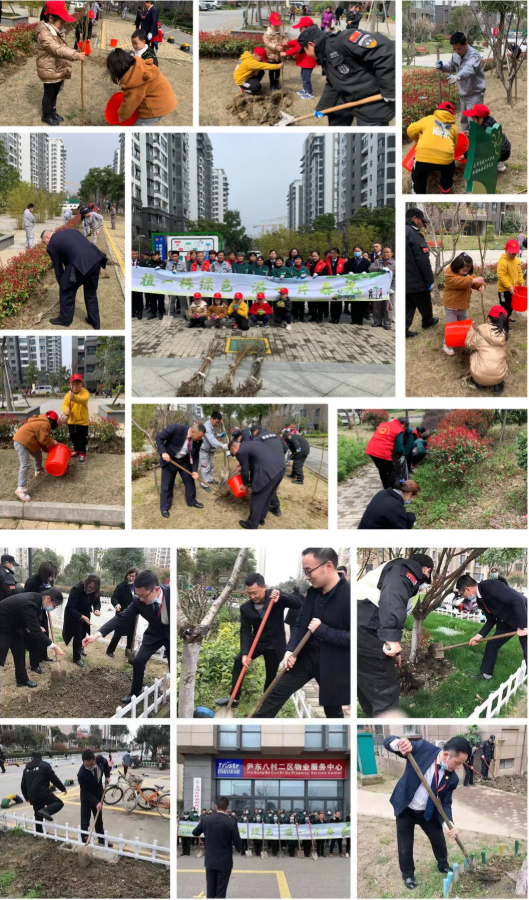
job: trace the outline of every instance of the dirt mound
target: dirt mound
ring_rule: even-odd
[[[508,792],[527,795],[527,775],[503,775],[497,777],[494,781],[489,778],[483,778],[480,783],[480,785]]]
[[[429,653],[427,648],[420,648],[415,661],[411,662],[409,658],[411,645],[402,643],[402,662],[398,672],[400,690],[403,695],[411,694],[422,688],[429,690],[436,690],[439,685],[451,672],[455,668],[448,659],[437,660]]]
[[[274,125],[281,120],[281,109],[286,110],[292,106],[295,99],[293,93],[287,92],[282,96],[278,90],[270,95],[239,95],[227,106],[227,110],[235,116],[241,125]]]

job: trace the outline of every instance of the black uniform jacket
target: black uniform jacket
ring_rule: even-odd
[[[414,516],[408,516],[402,495],[392,488],[379,490],[369,502],[362,516],[358,529],[407,529],[413,527]]]
[[[252,490],[256,492],[261,490],[285,471],[285,463],[276,452],[262,442],[252,440],[251,442],[242,444],[236,454],[236,458],[241,467],[241,477],[243,482],[246,486],[251,482]]]
[[[381,591],[378,608],[374,603],[359,598],[358,613],[358,625],[375,632],[381,641],[400,642],[407,615],[408,605],[411,598],[417,594],[421,585],[425,579],[420,564],[414,560],[400,558],[388,562],[382,571],[377,587]]]
[[[429,247],[424,237],[420,231],[411,221],[406,222],[406,294],[428,290],[434,282],[434,277],[429,258]]]
[[[39,799],[50,792],[50,783],[57,787],[60,791],[65,792],[66,788],[49,763],[39,758],[33,758],[26,766],[23,772],[21,783],[21,791],[25,800],[30,803],[37,803]]]
[[[262,640],[266,635],[278,656],[282,658],[286,650],[286,644],[284,614],[286,608],[297,610],[301,609],[301,599],[292,594],[287,594],[281,591],[279,599],[273,606],[262,634]],[[262,621],[261,617],[255,608],[255,604],[250,600],[240,606],[240,651],[242,655],[247,655]],[[272,589],[268,589],[265,593],[265,603],[263,613],[268,609]]]

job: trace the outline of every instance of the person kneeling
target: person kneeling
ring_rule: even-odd
[[[509,323],[508,316],[504,308],[499,305],[495,305],[490,310],[485,324],[478,326],[475,330],[472,325],[466,336],[465,347],[471,351],[470,362],[471,383],[480,390],[494,385],[494,394],[502,394],[504,389],[504,379],[508,373],[507,358],[507,344],[509,336]]]
[[[208,307],[206,301],[202,299],[202,295],[198,292],[193,295],[192,301],[187,311],[186,316],[189,321],[188,328],[205,328],[208,315]]]
[[[271,306],[265,301],[265,294],[260,292],[256,296],[256,301],[250,306],[250,320],[253,326],[261,326],[265,328],[269,328],[269,321],[273,313]]]
[[[420,486],[413,480],[409,479],[402,483],[397,482],[394,488],[386,488],[376,493],[367,505],[357,529],[412,529],[417,518],[414,513],[406,511],[405,507],[420,493]]]
[[[415,159],[412,171],[413,194],[427,194],[427,184],[428,176],[434,172],[440,172],[440,190],[441,194],[451,193],[455,168],[454,155],[458,132],[455,122],[455,106],[449,102],[441,102],[434,113],[410,124],[407,129],[407,134],[410,139],[416,141]]]
[[[248,309],[248,304],[244,301],[242,293],[237,292],[234,296],[234,298],[228,309],[228,316],[233,317],[233,328],[245,331],[249,330]]]

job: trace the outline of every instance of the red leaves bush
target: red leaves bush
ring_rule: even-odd
[[[229,32],[215,31],[210,32],[206,31],[199,31],[199,52],[202,57],[238,57],[245,51],[253,51],[254,47],[258,46],[262,43],[263,33],[255,33],[244,35],[237,35]]]
[[[403,112],[402,116],[403,130],[403,135],[406,135],[407,125],[433,113],[439,103],[438,71],[436,69],[419,67],[404,67],[402,73]],[[459,96],[457,90],[443,84],[443,100],[450,100],[458,110],[459,107]]]
[[[453,410],[445,416],[438,424],[437,431],[441,432],[451,428],[463,427],[476,432],[483,438],[491,426],[494,418],[494,410]]]
[[[441,481],[460,486],[464,483],[467,472],[473,466],[484,461],[490,454],[490,440],[483,437],[476,431],[469,429],[464,426],[456,426],[437,433],[430,438],[428,444],[428,460],[435,469]]]
[[[18,25],[4,32],[0,33],[0,62],[12,62],[16,60],[17,52],[27,53],[36,39],[36,33],[37,23],[29,25]]]
[[[44,244],[40,242],[32,248],[27,250],[10,260],[6,266],[0,266],[0,321],[13,315],[28,301],[34,291],[51,267],[51,261]],[[76,227],[80,222],[80,217],[77,215],[59,229]]]
[[[389,422],[391,417],[386,410],[366,409],[361,413],[361,425],[372,426],[375,430],[382,422]]]
[[[155,466],[159,464],[159,455],[156,453],[144,453],[132,460],[131,465],[132,480],[135,480],[149,473]]]

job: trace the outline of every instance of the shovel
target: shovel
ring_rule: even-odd
[[[430,646],[430,652],[435,659],[444,659],[444,651],[464,646],[468,646],[470,642],[466,640],[466,642],[459,643],[447,646],[443,646],[440,642],[432,643]],[[482,638],[479,644],[494,640],[511,637],[517,635],[517,630],[499,635],[495,635],[487,638]]]
[[[268,859],[268,853],[265,847],[264,826],[264,821],[262,824],[262,843],[261,858],[264,859]]]
[[[250,846],[249,828],[247,823],[247,848],[245,851],[245,856],[249,858],[253,858],[253,852]]]
[[[405,754],[417,775],[447,826],[450,830],[453,826],[446,814],[438,797],[436,797],[420,769],[412,753]],[[475,864],[468,855],[459,836],[457,836],[456,841],[462,852],[466,860],[470,870],[474,872],[476,869]]]
[[[168,461],[175,466],[188,474],[192,476],[193,474],[192,472],[178,463],[171,459]],[[205,490],[210,491],[211,489],[207,483],[200,481],[200,484]]]
[[[195,854],[197,859],[198,858],[202,858],[204,851],[201,842],[200,835],[198,838],[198,845]]]
[[[481,760],[485,761],[487,768],[493,781],[494,783],[495,781],[495,776],[492,771],[491,767],[488,762],[483,756]]]
[[[51,676],[51,681],[65,681],[67,673],[66,672],[62,665],[62,661],[60,657],[56,656],[57,669],[53,668],[50,670]],[[48,625],[51,636],[53,643],[55,643],[54,633],[52,621],[50,612],[47,612]]]
[[[315,848],[311,823],[309,818],[309,823],[308,821],[310,834],[312,848],[311,852],[311,856],[313,860],[318,860],[319,857]]]
[[[299,831],[298,824],[296,821],[296,832],[298,844],[298,848],[296,852],[296,855],[298,859],[303,859],[304,857],[304,852],[301,846],[301,842],[299,836]]]
[[[302,120],[315,117],[320,118],[325,116],[332,112],[340,110],[359,106],[383,99],[382,94],[376,94],[358,101],[351,102],[343,104],[312,113],[297,117],[295,117],[281,110],[281,120],[272,127],[284,127],[292,125]]]
[[[101,807],[98,811],[94,819],[94,823],[87,840],[84,846],[78,851],[77,858],[78,864],[80,868],[86,868],[91,860],[93,852],[93,848],[90,846],[92,837],[98,820],[101,814],[103,805],[103,797],[101,800]]]
[[[269,615],[274,605],[270,599],[268,606],[263,616],[261,623],[248,653],[246,663],[243,667],[232,692],[229,698],[228,704],[224,707],[222,707],[215,713],[215,717],[222,718],[228,718],[232,717],[231,709],[234,700],[245,676],[248,667],[252,659],[253,654],[263,631]]]
[[[268,696],[276,685],[283,677],[287,670],[286,668],[282,668],[276,676],[267,689],[263,694],[247,717],[250,718],[255,716],[262,706],[264,701]],[[293,655],[297,658],[297,657],[311,636],[312,632],[308,630],[302,639],[293,651]]]

